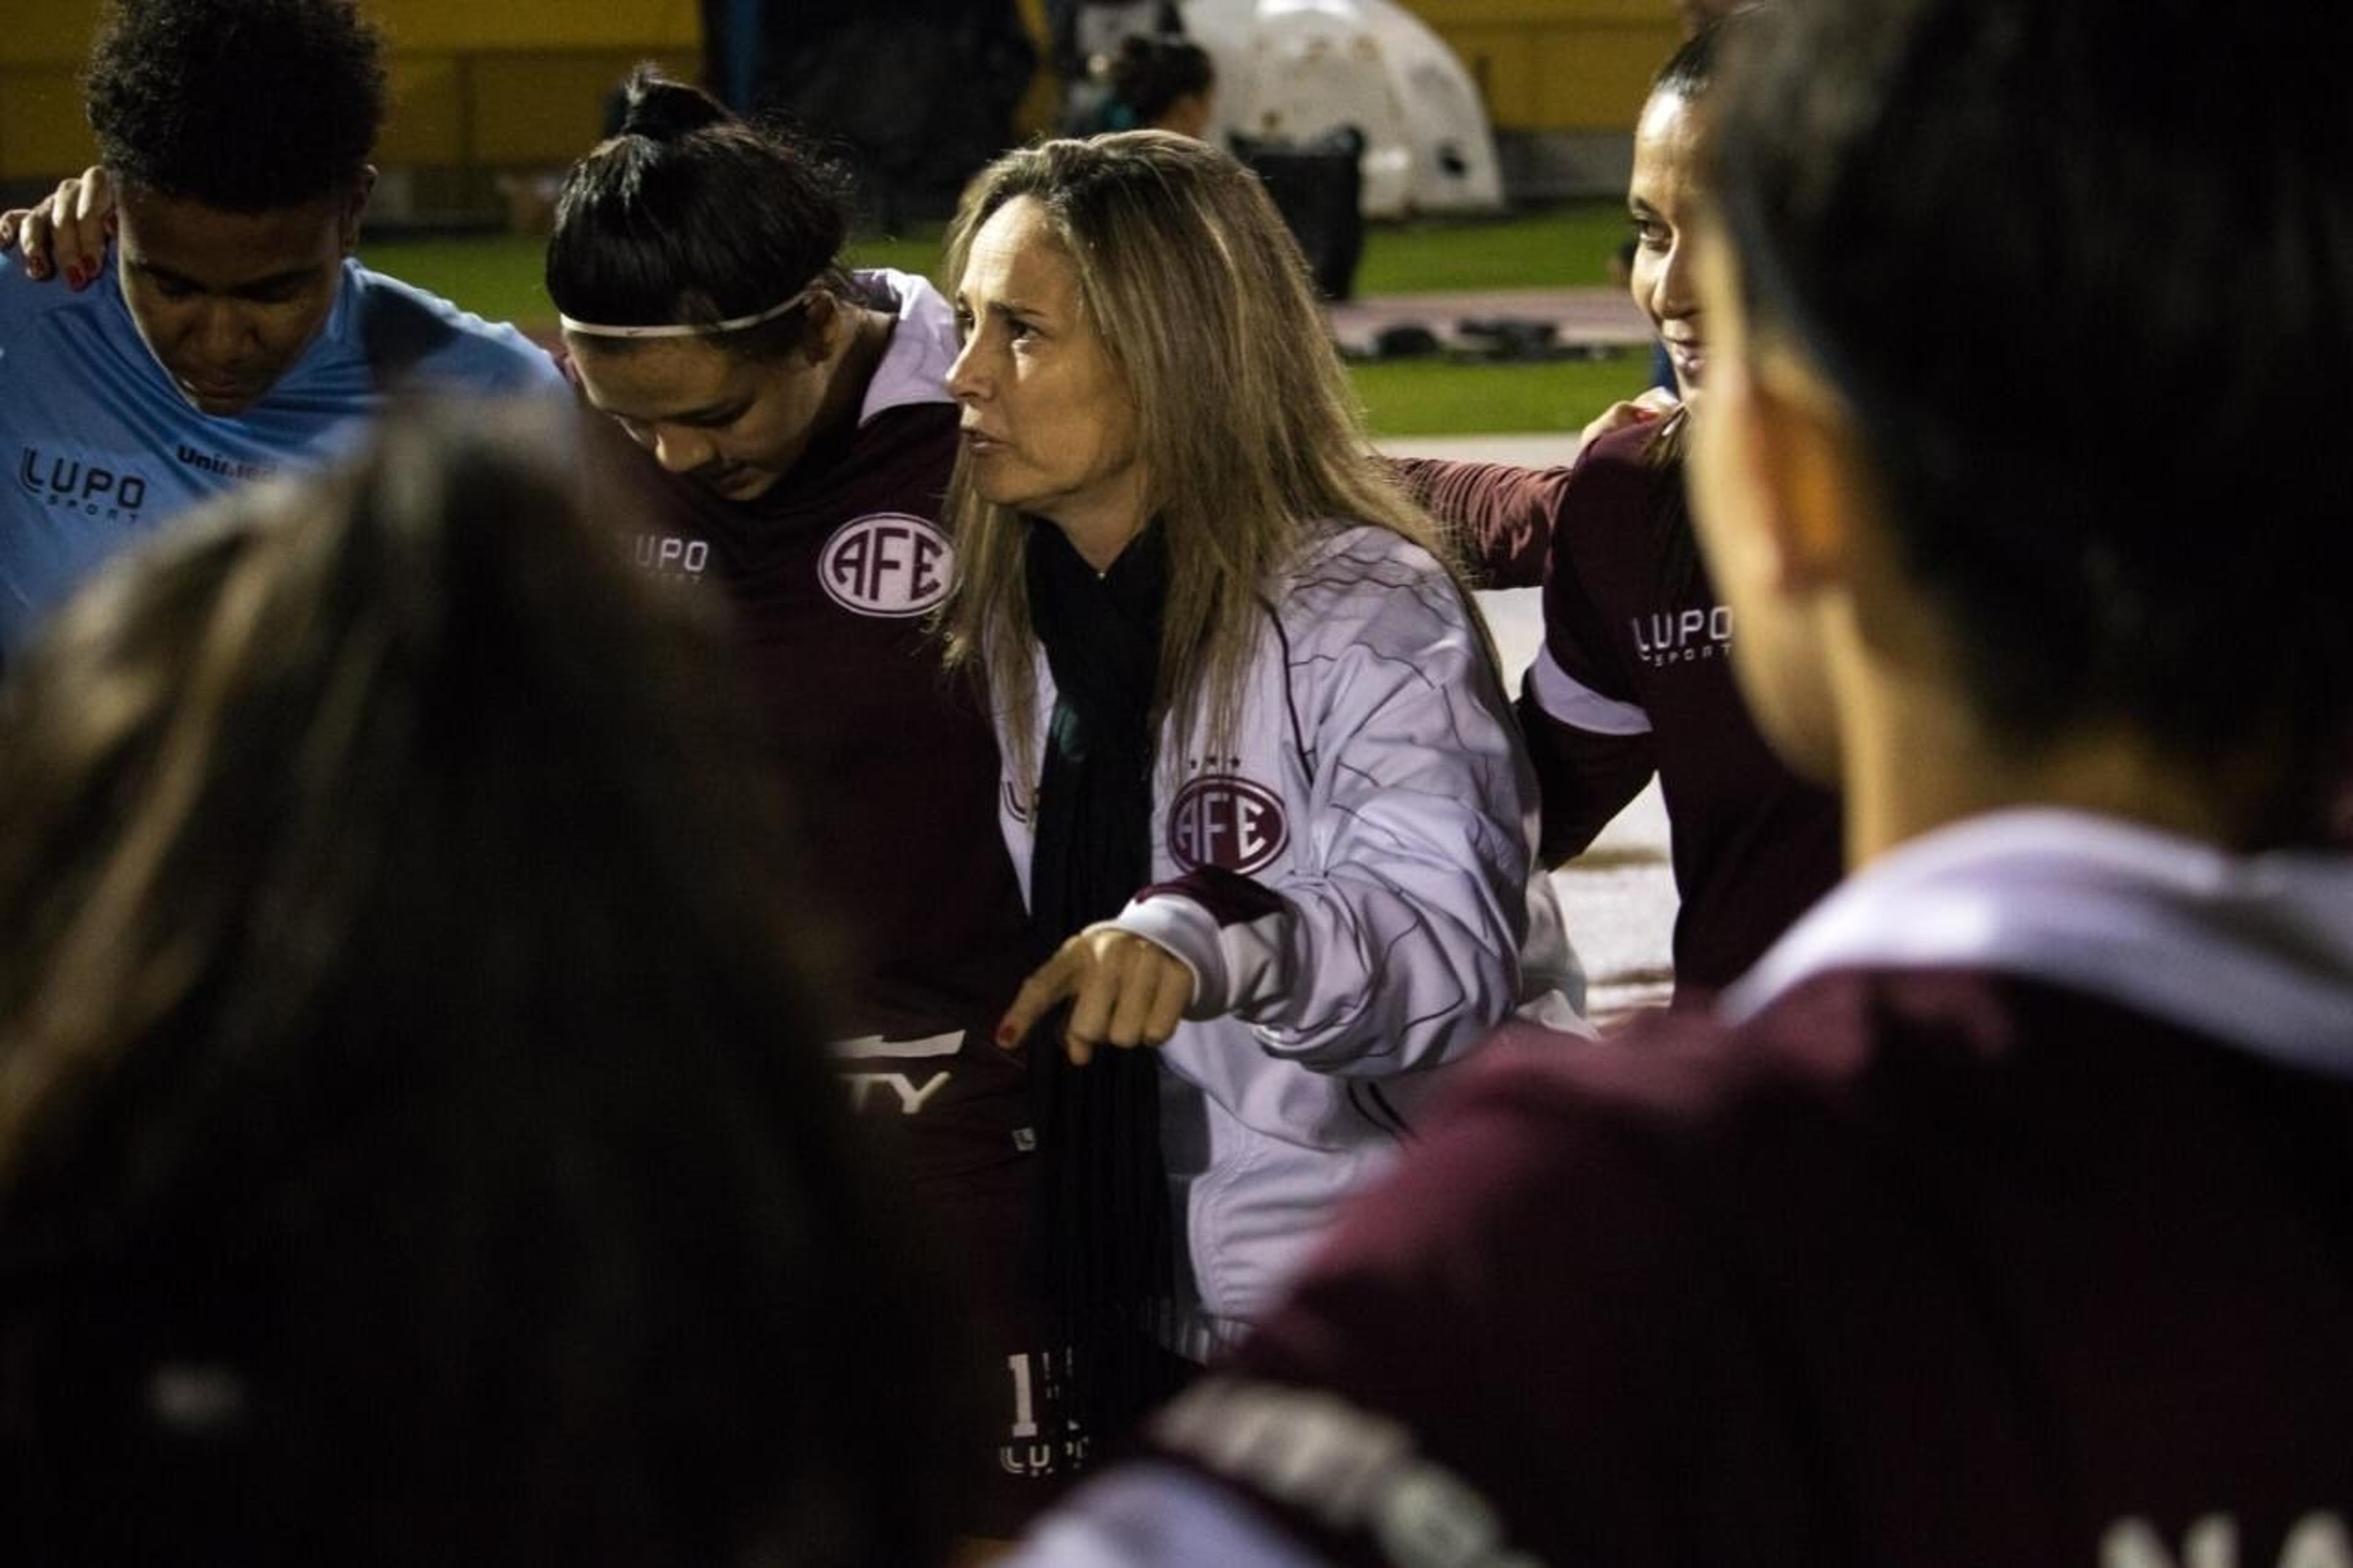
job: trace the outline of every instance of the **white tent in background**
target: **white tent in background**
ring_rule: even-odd
[[[1370,217],[1493,209],[1502,204],[1501,179],[1492,131],[1469,74],[1441,39],[1401,5],[1388,0],[1186,0],[1181,8],[1187,31],[1212,58],[1218,73],[1217,109],[1219,129],[1249,137],[1309,141],[1349,124],[1365,135],[1363,210]]]

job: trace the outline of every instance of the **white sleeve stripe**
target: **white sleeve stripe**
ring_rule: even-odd
[[[864,1059],[886,1058],[925,1058],[955,1056],[960,1052],[965,1031],[956,1030],[924,1037],[910,1038],[888,1038],[880,1034],[839,1039],[828,1043],[828,1053],[837,1059]]]
[[[1626,736],[1649,733],[1652,727],[1646,712],[1640,706],[1609,699],[1582,685],[1562,669],[1548,647],[1542,650],[1528,675],[1539,705],[1548,716],[1570,727],[1602,734]]]
[[[1274,1521],[1235,1491],[1166,1460],[1139,1459],[1111,1469],[1089,1481],[1038,1521],[1001,1563],[1008,1568],[1180,1568],[1207,1562],[1252,1564],[1256,1568],[1318,1568],[1325,1560],[1309,1553],[1277,1528]]]

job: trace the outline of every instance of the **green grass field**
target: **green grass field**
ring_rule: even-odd
[[[1494,220],[1426,221],[1377,226],[1370,230],[1356,280],[1358,291],[1368,295],[1440,290],[1603,286],[1609,282],[1609,258],[1630,232],[1625,208],[1615,202],[1595,201],[1564,205]]]
[[[1613,203],[1599,202],[1565,205],[1501,219],[1379,225],[1368,233],[1357,289],[1364,294],[1601,285],[1608,279],[1608,258],[1625,235],[1625,215]],[[1576,430],[1608,404],[1641,389],[1648,367],[1639,355],[1620,359],[1494,365],[1439,362],[1399,362],[1356,367],[1356,381],[1377,435]],[[363,252],[370,265],[438,292],[491,320],[511,321],[537,334],[553,331],[554,312],[542,287],[542,242],[533,237],[368,239]],[[940,232],[936,228],[894,237],[866,237],[852,243],[854,263],[931,274],[939,259]]]
[[[1351,366],[1370,427],[1376,436],[1459,435],[1523,432],[1576,432],[1612,403],[1637,395],[1650,383],[1648,360],[1632,354],[1599,362],[1574,360],[1514,364],[1401,362]]]

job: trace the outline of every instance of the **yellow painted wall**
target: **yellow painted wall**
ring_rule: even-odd
[[[78,80],[99,6],[92,0],[60,0],[57,3],[12,4],[6,25],[0,27],[0,178],[63,174],[88,164],[90,145]]]
[[[367,8],[386,35],[394,103],[378,151],[383,163],[530,164],[569,159],[595,141],[604,93],[633,62],[649,58],[689,77],[700,70],[700,14],[696,0],[372,0]],[[99,0],[26,0],[0,30],[0,180],[54,176],[86,165],[92,153],[77,82],[100,9]]]
[[[699,68],[700,23],[697,0],[371,0],[392,49],[393,110],[380,147],[380,162],[391,164],[500,166],[554,163],[574,155],[595,139],[603,93],[632,62],[649,57],[685,75]],[[1449,42],[1480,84],[1499,129],[1622,132],[1631,127],[1651,75],[1675,44],[1670,0],[1411,0],[1410,8]],[[25,0],[0,30],[0,181],[56,176],[85,165],[92,154],[77,80],[100,8],[99,0]],[[1022,107],[1022,129],[1040,129],[1050,116],[1051,84],[1042,82]],[[1033,29],[1042,34],[1043,0],[1018,0]]]
[[[1499,129],[1630,132],[1653,74],[1680,41],[1670,0],[1409,0],[1409,8],[1448,42],[1482,88],[1491,117]]]

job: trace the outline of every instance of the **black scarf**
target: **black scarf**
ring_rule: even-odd
[[[1154,743],[1152,719],[1166,576],[1166,546],[1158,526],[1148,526],[1100,576],[1052,523],[1031,521],[1025,555],[1031,618],[1057,689],[1039,786],[1031,875],[1031,912],[1041,960],[1082,928],[1113,916],[1151,880]],[[1172,1240],[1159,1121],[1159,1067],[1151,1049],[1100,1048],[1085,1068],[1070,1065],[1061,1044],[1068,1007],[1053,1010],[1030,1034],[1029,1058],[1043,1171],[1047,1278],[1071,1357],[1048,1410],[1073,1422],[1090,1447],[1119,1437],[1173,1389],[1175,1363],[1148,1337],[1147,1323],[1170,1296]]]

